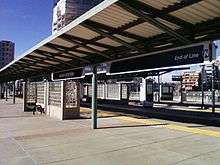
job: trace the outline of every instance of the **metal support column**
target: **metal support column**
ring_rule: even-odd
[[[123,84],[119,83],[119,99],[121,102],[122,98],[122,85]]]
[[[96,129],[97,127],[97,67],[98,66],[94,65],[92,71],[93,71],[92,74],[92,129]]]
[[[181,77],[181,83],[180,81],[181,85],[180,90],[181,104],[183,104],[183,81]]]
[[[48,111],[48,95],[49,97],[48,92],[48,82],[49,81],[45,80],[44,85],[44,105],[46,115]]]
[[[129,103],[130,95],[130,84],[128,84],[130,83],[126,84],[127,88],[127,100]]]
[[[212,67],[212,113],[215,113],[215,65],[213,62]]]
[[[8,101],[8,83],[5,83],[5,101]]]
[[[23,111],[26,111],[27,105],[27,81],[23,82]]]
[[[14,105],[16,100],[15,99],[15,91],[16,93],[15,86],[15,81],[13,81],[13,103]]]
[[[35,104],[37,104],[37,99],[38,93],[37,95],[38,90],[37,89],[38,85],[36,81],[35,83]]]
[[[3,91],[2,84],[1,82],[0,85],[0,99],[3,99],[2,96]]]
[[[205,75],[204,77],[205,71],[205,65],[202,65],[201,79],[201,84],[202,98],[202,104],[201,109],[204,109],[204,81]]]
[[[160,78],[160,74],[158,72],[158,103],[160,103],[161,93],[160,95],[161,91]]]

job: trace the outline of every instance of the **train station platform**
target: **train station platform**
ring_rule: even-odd
[[[125,115],[121,113],[109,112],[99,112],[98,127],[100,128],[93,131],[90,127],[90,119],[85,117],[75,120],[62,121],[53,119],[43,115],[38,114],[34,116],[29,112],[22,112],[22,105],[18,100],[16,105],[0,100],[0,148],[1,152],[0,157],[0,165],[19,164],[23,165],[40,164],[72,164],[109,165],[116,164],[125,165],[159,164],[200,164],[219,164],[220,160],[219,156],[220,152],[220,128],[202,125],[181,123],[143,117],[136,115]],[[81,111],[84,116],[89,110],[82,107]]]

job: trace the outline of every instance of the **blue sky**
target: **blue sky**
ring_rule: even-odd
[[[0,40],[10,40],[16,43],[16,57],[17,57],[26,50],[30,48],[51,34],[53,0],[0,0]],[[218,50],[218,54],[220,54],[220,50]],[[219,43],[218,45],[220,45],[220,41]]]
[[[16,43],[16,57],[22,54],[21,53],[30,48],[37,43],[51,34],[52,11],[53,4],[53,0],[0,0],[0,40],[10,40]]]

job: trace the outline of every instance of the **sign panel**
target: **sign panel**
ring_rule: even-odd
[[[78,79],[83,78],[83,68],[78,68],[80,69],[76,69],[65,71],[60,72],[52,73],[52,80],[59,80],[74,79]]]
[[[102,63],[98,65],[97,68],[97,72],[98,74],[102,73],[106,73],[108,69],[108,64],[104,63]],[[89,65],[85,67],[84,70],[84,75],[91,75],[92,73],[92,66]]]
[[[143,56],[140,56],[136,58],[132,58],[124,60],[113,62],[111,63],[110,72],[111,73],[116,73],[134,71],[150,69],[159,68],[165,67],[176,66],[191,64],[203,63],[206,60],[210,60],[210,56],[212,56],[210,44],[208,43],[204,44],[198,44],[193,46],[166,51]]]

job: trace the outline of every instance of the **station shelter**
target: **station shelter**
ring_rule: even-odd
[[[57,33],[50,36],[24,53],[18,58],[0,70],[0,76],[1,86],[5,87],[3,91],[7,94],[7,84],[21,79],[24,83],[24,111],[27,105],[38,104],[44,107],[48,115],[61,119],[67,119],[74,118],[79,116],[80,98],[80,81],[86,77],[83,72],[86,66],[91,66],[91,76],[90,74],[91,90],[92,128],[97,128],[97,92],[99,75],[98,66],[103,63],[109,66],[106,76],[123,75],[123,74],[150,71],[173,66],[182,66],[192,64],[201,64],[205,62],[212,62],[215,55],[215,44],[212,42],[220,38],[220,0],[196,0],[190,1],[180,0],[104,0],[104,1],[76,19]],[[151,94],[151,85],[144,85],[146,93],[142,100],[147,102],[146,96]],[[39,76],[44,78],[40,81],[32,81]],[[126,88],[126,85],[120,86],[119,84],[119,88]],[[15,102],[15,96],[13,96],[13,102]]]

